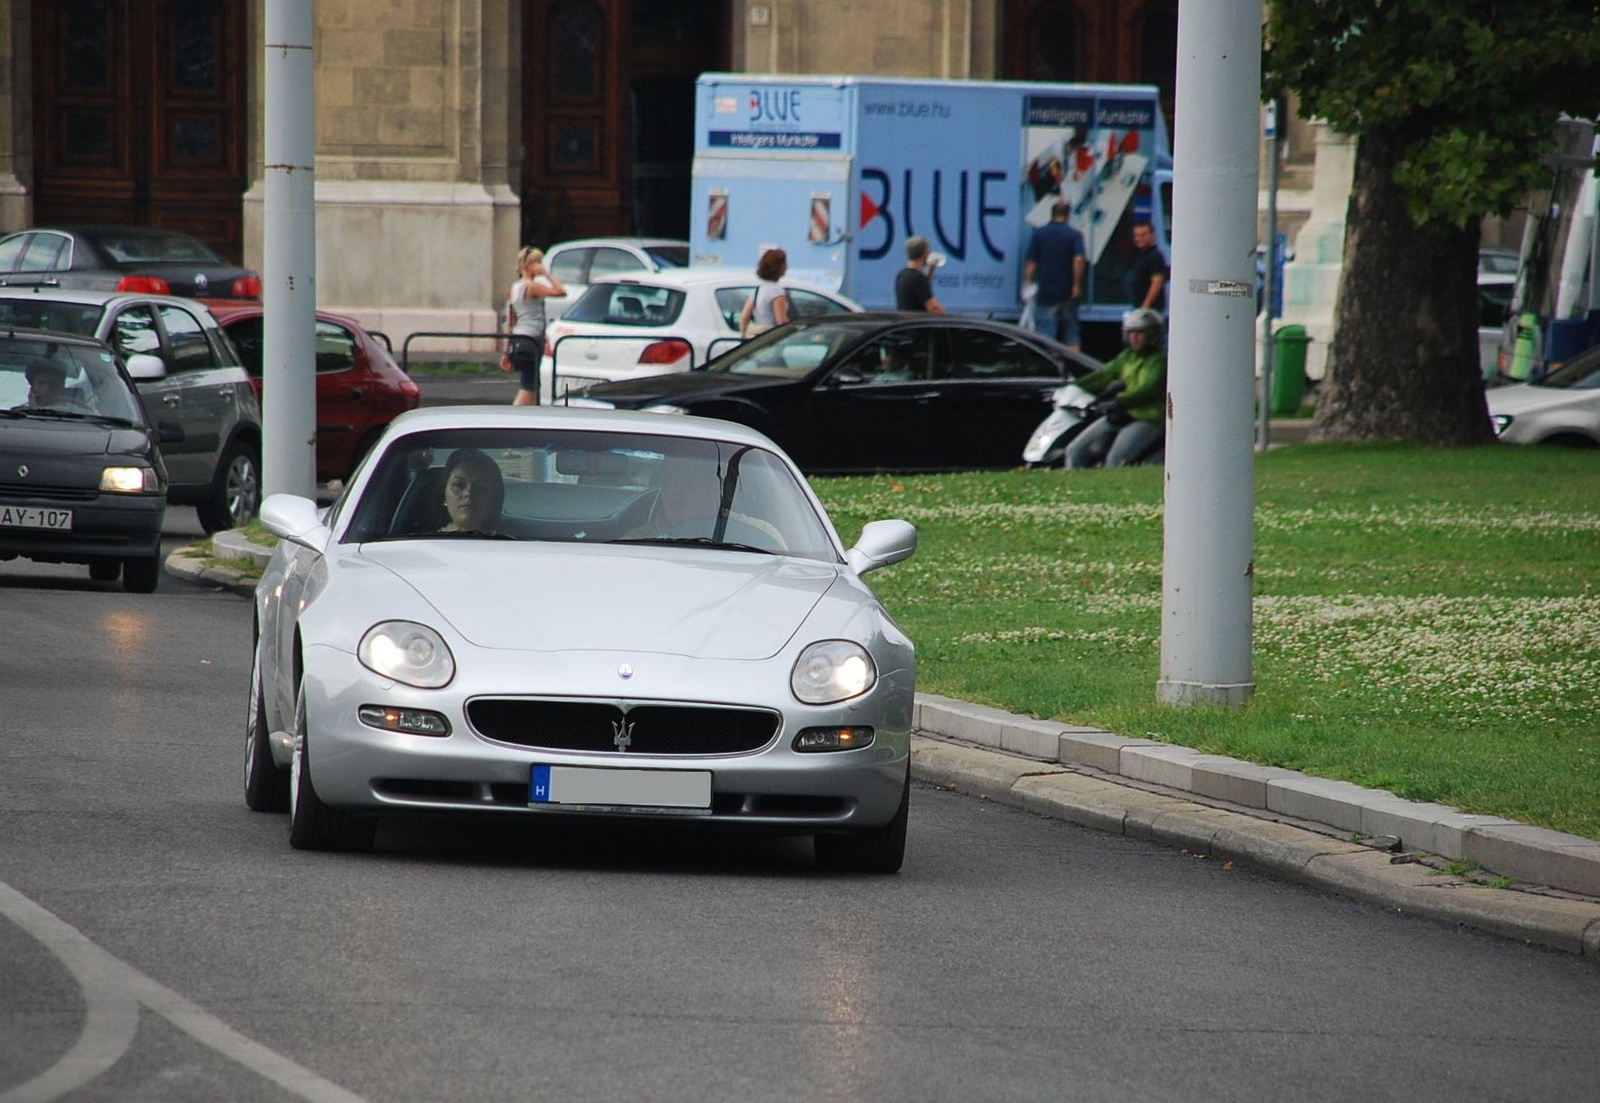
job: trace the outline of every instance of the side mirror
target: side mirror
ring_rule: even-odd
[[[280,538],[319,553],[324,552],[332,532],[323,524],[317,504],[313,500],[296,495],[280,493],[268,496],[261,505],[259,515],[263,526]]]
[[[152,380],[164,378],[167,373],[165,363],[159,357],[144,353],[133,353],[126,358],[126,364],[130,377],[136,380]]]
[[[872,521],[864,526],[857,542],[847,553],[847,560],[858,575],[907,559],[916,551],[917,535],[914,526],[903,520]]]

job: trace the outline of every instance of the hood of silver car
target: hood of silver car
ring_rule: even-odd
[[[470,643],[486,648],[531,650],[584,649],[662,653],[709,659],[765,659],[780,651],[839,574],[836,566],[787,558],[694,549],[587,546],[455,540],[366,544],[361,554],[401,577]]]

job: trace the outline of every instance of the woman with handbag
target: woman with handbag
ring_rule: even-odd
[[[507,313],[508,347],[501,360],[501,370],[519,372],[519,387],[512,405],[539,405],[539,385],[540,366],[545,344],[546,313],[543,299],[567,295],[565,287],[544,268],[542,250],[529,246],[520,250],[517,259],[519,278],[508,292]]]
[[[779,281],[788,269],[785,250],[773,248],[765,251],[758,262],[756,272],[759,282],[755,291],[745,305],[740,320],[741,337],[747,339],[789,321],[789,300]]]

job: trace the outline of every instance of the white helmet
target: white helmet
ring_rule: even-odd
[[[1163,339],[1164,322],[1159,312],[1149,308],[1138,308],[1123,314],[1122,327],[1124,343],[1131,332],[1142,331],[1147,332],[1150,348],[1160,348]]]

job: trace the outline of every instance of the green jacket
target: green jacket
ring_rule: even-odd
[[[1136,352],[1126,347],[1111,362],[1077,381],[1079,386],[1097,395],[1114,380],[1123,379],[1126,388],[1116,399],[1116,405],[1135,419],[1148,422],[1160,422],[1164,419],[1166,386],[1166,358],[1163,350]]]

